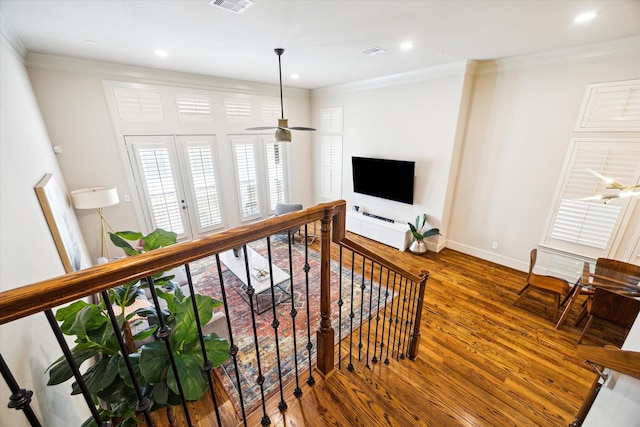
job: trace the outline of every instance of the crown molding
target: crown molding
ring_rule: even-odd
[[[99,61],[28,52],[26,56],[26,64],[28,68],[78,73],[93,74],[104,80],[125,80],[131,82],[159,85],[170,85],[196,89],[204,89],[216,91],[269,96],[276,96],[279,92],[279,86],[196,74],[185,73]],[[307,97],[310,91],[306,89],[284,87],[285,95]]]
[[[311,97],[317,97],[335,94],[361,91],[413,83],[430,80],[448,77],[461,77],[467,74],[473,74],[477,66],[477,61],[464,60],[409,72],[386,76],[333,86],[311,90]]]
[[[599,58],[614,55],[631,54],[640,52],[640,36],[627,38],[593,44],[548,51],[533,54],[516,56],[480,62],[476,72],[477,75],[487,74],[542,65],[554,63],[576,62],[591,59]]]
[[[0,15],[0,33],[10,46],[22,60],[24,64],[27,53],[27,49],[14,31],[10,24],[6,21],[2,15]]]

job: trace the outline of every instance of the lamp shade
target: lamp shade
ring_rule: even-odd
[[[119,203],[119,199],[117,191],[115,187],[91,187],[71,191],[71,198],[76,209],[95,209],[110,206]]]

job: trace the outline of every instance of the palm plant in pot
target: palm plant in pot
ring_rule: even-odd
[[[427,251],[427,247],[424,241],[425,238],[436,235],[440,235],[439,228],[431,228],[427,230],[425,229],[427,224],[427,215],[426,213],[422,215],[422,221],[420,224],[420,215],[416,216],[415,223],[408,222],[408,224],[414,237],[414,241],[412,243],[409,247],[409,250],[413,253],[418,254],[422,254]]]

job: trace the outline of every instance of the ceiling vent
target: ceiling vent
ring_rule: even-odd
[[[388,52],[386,50],[376,46],[369,48],[360,52],[362,54],[370,56],[371,56],[380,54]]]
[[[253,0],[211,0],[209,4],[213,6],[219,7],[226,10],[239,14],[243,12],[255,3]]]

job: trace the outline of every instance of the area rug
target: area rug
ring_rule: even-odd
[[[222,264],[222,273],[234,343],[238,348],[238,373],[241,381],[238,388],[235,366],[230,357],[216,372],[232,400],[237,412],[241,416],[240,392],[246,414],[252,413],[262,402],[262,396],[266,399],[280,390],[280,371],[283,386],[296,379],[295,358],[297,358],[299,383],[305,382],[309,375],[309,368],[316,360],[316,333],[320,320],[320,254],[308,248],[306,257],[304,244],[296,243],[291,248],[292,262],[289,266],[289,249],[286,238],[271,238],[272,263],[288,273],[292,272],[293,282],[285,284],[281,289],[275,286],[273,297],[270,290],[259,296],[262,314],[253,313],[246,301],[247,297],[238,278]],[[367,321],[370,313],[377,313],[378,284],[366,277],[363,290],[362,276],[345,269],[341,276],[338,262],[331,261],[331,318],[336,336],[335,343],[339,338],[339,320],[343,321],[341,337],[347,337],[351,329],[355,330],[360,325],[360,319]],[[214,256],[193,262],[190,267],[197,292],[222,300],[218,268]],[[266,240],[259,240],[248,245],[264,257],[268,257]],[[275,300],[275,318],[278,323],[278,349],[275,338],[273,300]],[[307,303],[305,259],[308,263],[308,305]],[[340,320],[338,301],[341,297],[343,302],[342,315]],[[294,342],[294,323],[291,316],[292,308],[295,308],[295,347]],[[353,282],[353,323],[350,315]],[[258,382],[260,372],[264,378],[262,390]],[[280,369],[278,365],[277,350],[280,354]],[[256,326],[255,336],[253,326],[254,321]],[[311,352],[306,348],[311,344]],[[258,343],[256,351],[256,336]]]

